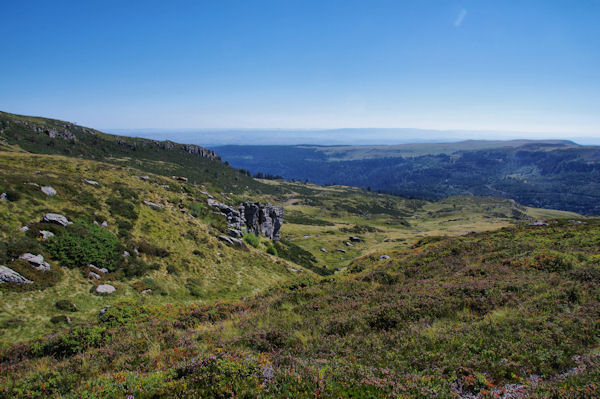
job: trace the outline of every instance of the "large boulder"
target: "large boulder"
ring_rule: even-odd
[[[66,217],[60,214],[50,213],[46,213],[48,214],[45,214],[42,221],[48,223],[53,223],[65,226],[72,224]]]
[[[101,284],[96,287],[95,292],[99,294],[110,294],[116,291],[116,288],[113,286],[109,284]]]
[[[30,263],[31,266],[40,271],[46,271],[50,270],[50,264],[44,260],[44,258],[41,254],[35,255],[34,255],[30,253],[25,253],[21,255],[18,258],[24,260]]]
[[[20,274],[13,270],[3,265],[0,265],[0,284],[5,283],[28,284],[34,283],[32,281],[27,279]]]

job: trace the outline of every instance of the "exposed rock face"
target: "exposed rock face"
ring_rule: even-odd
[[[262,234],[266,237],[276,241],[280,239],[280,231],[283,220],[283,207],[275,206],[271,204],[262,205],[259,203],[246,202],[241,205],[240,209],[243,213],[248,231],[258,235]]]
[[[212,207],[219,209],[219,214],[223,214],[226,217],[228,226],[228,234],[233,237],[242,237],[242,228],[246,227],[248,231],[258,235],[263,235],[269,239],[276,240],[280,240],[280,231],[283,220],[283,207],[276,206],[269,204],[261,204],[257,202],[246,202],[240,205],[238,209],[232,207],[209,198],[206,203]]]
[[[27,279],[18,273],[11,269],[5,266],[0,265],[0,284],[8,282],[8,283],[25,284],[30,284],[34,282]]]
[[[31,266],[40,271],[46,271],[50,270],[50,264],[43,259],[45,258],[41,255],[34,255],[30,253],[25,253],[21,255],[20,254],[19,259],[27,260],[31,265]]]
[[[64,216],[59,214],[51,213],[46,213],[43,218],[43,222],[59,224],[59,225],[66,226],[73,223],[68,221],[68,219]]]

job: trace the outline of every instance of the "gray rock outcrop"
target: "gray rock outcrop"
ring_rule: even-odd
[[[236,238],[242,236],[242,229],[246,228],[248,232],[251,232],[257,235],[263,235],[272,240],[280,240],[280,231],[283,221],[283,207],[275,206],[271,204],[261,204],[258,202],[246,202],[240,205],[237,209],[217,201],[209,197],[206,204],[220,211],[215,213],[225,215],[227,222],[229,235]]]
[[[13,270],[3,265],[0,265],[0,284],[5,283],[28,284],[34,283],[32,281],[27,279],[20,274]]]
[[[50,213],[46,213],[48,214],[45,214],[42,221],[48,223],[53,223],[65,226],[72,224],[66,217],[60,214]]]
[[[161,204],[156,203],[149,201],[145,200],[142,202],[146,205],[156,209],[159,209],[163,207]]]

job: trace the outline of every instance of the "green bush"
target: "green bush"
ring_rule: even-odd
[[[243,239],[247,244],[257,249],[260,244],[260,238],[253,233],[246,233],[245,235],[244,233]]]
[[[266,252],[272,255],[277,256],[278,256],[278,254],[277,250],[273,245],[269,245],[267,248]]]
[[[21,195],[19,192],[12,190],[7,190],[6,192],[6,196],[7,200],[13,202],[17,201],[21,199]]]
[[[59,234],[45,242],[44,244],[49,253],[64,266],[72,268],[84,266],[91,263],[99,267],[104,267],[112,271],[116,270],[119,266],[121,246],[116,236],[107,229],[80,221],[68,226]]]

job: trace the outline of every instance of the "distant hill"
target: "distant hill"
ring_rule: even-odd
[[[337,184],[352,185],[413,198],[438,199],[454,195],[495,196],[514,199],[524,205],[565,210],[588,214],[600,214],[600,146],[581,146],[569,141],[558,141],[514,140],[510,141],[466,141],[455,143],[429,143],[392,146],[221,146],[215,148],[232,166],[249,170],[253,173],[278,174],[288,179],[307,180],[320,184]]]
[[[17,146],[21,149],[32,153],[65,155],[112,163],[123,166],[133,167],[149,172],[168,176],[179,175],[188,178],[191,182],[206,183],[227,192],[240,193],[249,189],[258,192],[268,191],[273,192],[274,188],[257,181],[222,162],[218,154],[206,148],[191,144],[180,144],[166,140],[153,140],[141,138],[112,135],[68,122],[53,119],[16,115],[0,111],[0,146]]]

